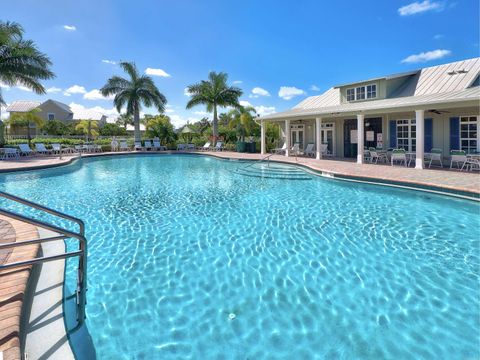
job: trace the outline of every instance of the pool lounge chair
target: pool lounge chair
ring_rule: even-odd
[[[209,141],[210,142],[206,142],[203,146],[198,148],[199,150],[206,151],[210,150],[211,146],[211,142]]]
[[[195,145],[193,144],[186,144],[186,150],[189,151],[195,151]]]
[[[313,143],[308,143],[306,148],[304,152],[305,155],[311,157],[315,157],[315,144]]]
[[[134,149],[135,151],[140,150],[140,151],[144,149],[143,148],[141,142],[142,141],[135,141],[134,145]]]
[[[454,163],[455,163],[457,167],[462,171],[467,161],[466,151],[462,150],[451,150],[450,152],[451,158],[450,165],[450,169],[452,169]]]
[[[328,144],[320,144],[320,149],[322,156],[329,156],[331,155],[329,151],[328,150]]]
[[[26,156],[33,155],[34,153],[34,151],[30,148],[28,144],[19,144],[20,156]]]
[[[153,147],[151,141],[149,140],[145,140],[144,143],[144,148],[147,150],[152,150]]]
[[[38,143],[34,145],[36,146],[35,147],[36,153],[47,155],[51,153],[51,150],[48,150],[43,143]]]
[[[60,144],[58,143],[53,143],[52,146],[52,150],[53,154],[61,154],[63,152]]]
[[[177,144],[177,151],[184,151],[186,148],[186,144]]]
[[[215,146],[214,149],[214,151],[222,151],[224,150],[224,146],[222,141],[218,141]]]
[[[302,153],[300,149],[300,143],[295,143],[290,150],[290,155],[292,155],[296,157],[297,156],[301,154]]]
[[[129,146],[128,146],[126,141],[120,141],[119,150],[122,151],[130,151],[130,150]]]
[[[275,154],[282,155],[280,154],[285,154],[287,147],[285,142],[281,148],[276,148],[271,151]]]
[[[443,153],[442,149],[434,148],[432,148],[429,153],[425,154],[425,158],[428,162],[429,159],[429,163],[428,167],[430,168],[433,162],[434,161],[438,161],[440,165],[440,167],[443,167],[442,159],[443,155]]]
[[[400,165],[403,161],[405,167],[407,167],[407,162],[406,153],[404,149],[394,149],[392,150],[391,159],[391,165],[393,166],[396,161],[400,162]]]
[[[163,150],[167,150],[166,146],[162,146],[159,140],[153,140],[153,149],[156,150],[162,151]]]
[[[17,158],[20,156],[18,149],[14,148],[4,148],[3,151],[2,156],[2,160],[6,159]]]

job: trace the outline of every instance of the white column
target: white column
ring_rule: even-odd
[[[364,115],[362,114],[358,114],[357,117],[357,163],[359,164],[363,164],[364,160]]]
[[[288,157],[290,153],[290,141],[291,137],[290,130],[290,120],[285,120],[285,137],[286,137],[285,141],[286,147],[285,156],[287,156]]]
[[[266,150],[265,135],[265,121],[263,120],[261,120],[261,153],[262,155],[266,154]]]
[[[316,119],[316,128],[315,126],[316,132],[316,159],[319,160],[321,159],[321,135],[322,119],[323,118],[319,117],[317,118]]]
[[[416,154],[415,169],[424,169],[424,110],[415,110],[416,118]]]

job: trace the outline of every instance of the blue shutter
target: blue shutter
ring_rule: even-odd
[[[433,146],[433,119],[427,117],[424,121],[424,151],[426,152],[430,152]]]
[[[396,148],[397,146],[397,127],[396,120],[390,120],[389,125],[389,146],[392,148]]]
[[[451,117],[450,120],[450,150],[459,150],[460,148],[460,138],[459,134],[460,130],[460,124],[459,117]]]

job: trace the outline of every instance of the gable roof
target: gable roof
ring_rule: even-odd
[[[56,106],[69,113],[73,113],[71,109],[68,105],[61,102],[54,100],[50,99],[42,103],[40,107],[48,103],[52,103]]]
[[[480,89],[475,82],[480,73],[480,58],[475,58],[426,68],[417,71],[383,77],[382,79],[391,79],[403,76],[407,78],[406,82],[386,99],[348,103],[341,103],[340,87],[332,87],[321,95],[308,97],[290,110],[261,117],[263,119],[278,119],[292,117],[336,114],[343,113],[349,113],[357,111],[379,110],[395,107],[404,107],[446,103],[450,102],[457,103],[462,101],[469,102],[480,100]]]
[[[6,109],[7,112],[26,112],[36,108],[41,105],[41,102],[37,101],[21,100],[17,100],[19,101],[15,101],[9,105]]]
[[[92,110],[88,110],[84,109],[85,110],[78,110],[73,113],[73,120],[95,120],[100,121],[107,117],[101,113]]]

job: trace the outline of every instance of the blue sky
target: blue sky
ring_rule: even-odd
[[[25,27],[25,37],[34,40],[42,51],[50,55],[57,78],[45,83],[50,92],[42,97],[20,88],[1,88],[7,103],[21,99],[55,99],[76,107],[94,108],[109,115],[114,114],[112,101],[100,97],[97,91],[112,74],[123,74],[116,64],[119,60],[135,61],[141,71],[149,70],[161,92],[167,97],[169,106],[167,112],[176,126],[206,116],[203,106],[187,111],[185,105],[188,99],[184,91],[186,86],[205,78],[210,70],[228,72],[230,81],[243,89],[242,104],[251,104],[262,114],[287,110],[308,96],[317,95],[334,85],[479,56],[479,4],[477,0],[361,1],[188,1],[50,0],[15,0],[3,5],[1,19],[18,22]],[[144,109],[144,113],[155,113],[150,109]]]

